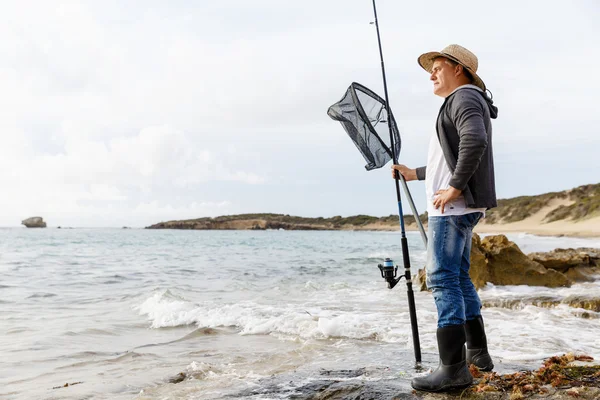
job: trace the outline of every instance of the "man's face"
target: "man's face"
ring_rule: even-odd
[[[455,69],[457,69],[447,62],[445,58],[438,58],[434,61],[430,78],[433,82],[433,90],[434,94],[445,98],[458,86],[458,82]]]

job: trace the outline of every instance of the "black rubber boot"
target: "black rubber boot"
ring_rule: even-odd
[[[466,321],[465,327],[466,341],[467,347],[466,354],[467,364],[473,364],[478,367],[481,371],[491,371],[494,366],[493,362],[487,348],[487,341],[482,317],[480,316],[475,319]]]
[[[432,392],[438,392],[451,390],[466,387],[472,384],[473,378],[467,366],[464,347],[466,339],[464,325],[455,325],[437,329],[437,338],[440,358],[440,362],[438,368],[428,376],[414,378],[411,383],[412,387],[417,390]]]

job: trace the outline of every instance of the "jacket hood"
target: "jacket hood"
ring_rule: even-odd
[[[490,116],[492,119],[496,119],[498,115],[498,110],[497,106],[493,105],[493,101],[492,98],[485,93],[481,93],[483,97],[488,105],[490,112]]]

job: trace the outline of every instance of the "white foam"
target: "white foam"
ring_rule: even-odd
[[[600,355],[599,341],[597,334],[600,330],[600,321],[596,319],[584,319],[576,317],[576,309],[565,305],[561,305],[549,309],[532,306],[526,306],[520,310],[513,310],[494,308],[483,310],[486,326],[490,351],[494,355],[511,360],[535,360],[559,353],[572,352],[588,354],[596,358]]]
[[[152,328],[171,327],[186,325],[193,323],[195,308],[194,304],[174,296],[169,290],[162,292],[158,292],[137,307],[139,311],[140,315],[147,315],[152,322]]]
[[[345,297],[350,290],[344,286],[344,290],[332,293],[333,297],[329,299],[314,299],[314,303],[299,306],[292,303],[283,305],[263,304],[251,301],[245,301],[227,305],[212,303],[194,304],[172,295],[169,291],[155,293],[138,307],[139,313],[148,317],[152,328],[172,327],[194,324],[203,327],[237,326],[241,335],[271,334],[284,335],[306,339],[349,338],[355,339],[376,338],[383,341],[396,342],[405,342],[408,330],[401,321],[408,319],[407,313],[390,316],[386,307],[380,307],[372,312],[358,311],[351,307],[343,310],[333,310],[324,308],[318,303],[343,305],[339,297]],[[368,300],[377,304],[385,304],[381,299],[389,299],[390,293],[380,290]]]
[[[497,286],[489,283],[479,291],[480,296],[482,300],[493,299],[522,299],[548,297],[560,299],[570,296],[590,296],[597,297],[600,292],[600,281],[575,283],[570,287],[552,288],[536,286],[518,285]]]
[[[411,327],[405,292],[397,289],[390,291],[375,282],[360,285],[307,282],[290,290],[283,302],[279,291],[264,292],[260,298],[227,304],[216,302],[193,303],[166,291],[153,294],[138,307],[140,314],[147,316],[153,328],[169,327],[194,324],[200,327],[235,326],[240,335],[272,335],[283,340],[356,339],[395,343],[401,348],[412,349]],[[517,309],[492,307],[483,309],[490,349],[493,356],[515,361],[536,360],[562,352],[582,352],[597,358],[600,354],[600,318],[582,318],[584,312],[588,315],[596,313],[560,304],[553,308],[537,307],[527,303],[527,299],[533,299],[540,296],[564,297],[584,293],[598,293],[599,283],[574,284],[571,288],[554,289],[523,286],[489,286],[480,292],[482,300],[505,299],[523,299],[523,305]],[[435,332],[437,321],[437,314],[431,293],[415,292],[422,351],[436,352]]]
[[[187,376],[194,379],[211,380],[221,380],[225,377],[254,381],[255,380],[261,379],[266,377],[266,375],[258,374],[251,370],[242,371],[234,364],[222,364],[219,366],[203,362],[192,361],[186,368]]]

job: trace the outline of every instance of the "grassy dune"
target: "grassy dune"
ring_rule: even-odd
[[[563,200],[569,203],[568,205],[560,205],[548,211],[544,218],[544,222],[553,222],[561,220],[569,220],[576,221],[589,218],[600,215],[600,184],[588,184],[567,191],[546,193],[541,195],[531,196],[524,196],[508,199],[499,199],[497,208],[490,210],[486,213],[486,222],[491,224],[494,223],[509,223],[521,221],[548,207],[552,200]]]

